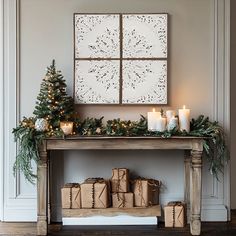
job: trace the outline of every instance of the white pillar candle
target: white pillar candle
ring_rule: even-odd
[[[156,131],[163,132],[166,130],[166,118],[164,117],[159,117],[157,120],[156,127]]]
[[[174,117],[175,117],[175,111],[173,110],[167,110],[166,113],[167,120],[167,124],[169,124],[171,118]]]
[[[188,132],[190,131],[190,109],[186,109],[184,105],[183,108],[184,109],[179,109],[179,122],[180,130],[182,131],[186,130],[184,131]]]
[[[161,117],[161,116],[160,112],[156,112],[154,108],[153,107],[153,111],[152,112],[148,112],[148,130],[152,131],[156,131],[157,123],[157,119]]]
[[[60,127],[65,135],[69,135],[73,133],[73,122],[65,121],[64,122],[60,122]]]
[[[173,116],[174,117],[170,118],[169,123],[168,122],[167,127],[168,131],[173,130],[173,129],[178,127],[178,118]]]

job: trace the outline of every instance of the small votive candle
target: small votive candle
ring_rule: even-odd
[[[65,135],[69,135],[73,133],[73,122],[65,121],[61,121],[60,123],[60,127],[63,132]]]
[[[148,130],[153,131],[157,131],[157,120],[161,117],[161,113],[160,112],[156,112],[154,108],[153,107],[153,111],[152,112],[148,112]]]
[[[181,131],[184,131],[185,129],[186,132],[190,132],[190,109],[186,109],[184,105],[183,108],[184,109],[179,109],[179,127]]]

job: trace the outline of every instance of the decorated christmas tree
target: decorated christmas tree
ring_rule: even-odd
[[[66,87],[67,87],[61,71],[57,71],[55,65],[55,60],[53,60],[51,65],[47,68],[47,72],[41,84],[40,92],[37,98],[34,114],[37,119],[42,118],[47,122],[49,126],[49,130],[56,129],[59,125],[61,120],[69,120],[73,113],[74,109],[74,105],[73,98],[67,95],[66,91]]]

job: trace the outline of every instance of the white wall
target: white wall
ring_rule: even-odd
[[[218,86],[225,83],[223,77],[218,76],[224,69],[224,55],[219,63],[216,59],[218,54],[222,55],[225,41],[217,38],[223,33],[217,31],[219,27],[224,32],[224,25],[219,26],[215,23],[224,21],[224,0],[133,0],[20,0],[20,49],[19,98],[19,116],[31,116],[35,103],[36,97],[39,91],[41,81],[46,67],[54,57],[58,67],[63,73],[67,81],[69,94],[72,94],[73,86],[73,26],[72,17],[74,12],[102,12],[111,13],[166,12],[170,14],[169,27],[169,68],[168,81],[169,103],[168,107],[176,109],[184,104],[191,108],[191,115],[195,117],[200,114],[208,115],[213,119],[217,119],[228,124],[222,108],[228,99],[223,97],[225,87]],[[112,167],[128,167],[133,172],[139,175],[160,179],[166,187],[162,189],[161,199],[162,203],[171,200],[183,199],[183,151],[144,151],[140,152],[130,151],[101,151],[97,152],[87,151],[76,152],[71,151],[63,154],[55,152],[53,156],[53,191],[54,219],[60,219],[57,209],[60,205],[59,187],[65,182],[78,181],[94,176],[110,177]],[[219,182],[212,178],[207,170],[207,164],[205,163],[203,174],[203,219],[208,220],[227,220],[227,214],[225,205],[229,205],[227,191],[227,175]],[[104,115],[106,119],[119,117],[125,119],[137,119],[140,114],[145,114],[151,108],[147,106],[78,106],[77,110],[81,116],[99,117]],[[18,187],[18,196],[22,195],[25,200],[28,195],[33,199],[35,195],[35,189],[25,184],[24,179],[20,177]],[[217,99],[221,99],[219,103]]]
[[[185,104],[192,108],[192,114],[195,116],[200,113],[207,114],[212,116],[213,110],[212,103],[213,95],[209,88],[212,88],[212,79],[213,62],[212,64],[214,36],[212,26],[214,13],[212,7],[212,1],[206,0],[194,1],[196,0],[149,0],[145,1],[139,0],[102,0],[98,1],[94,0],[71,0],[67,1],[59,0],[21,0],[21,79],[21,113],[28,115],[32,113],[41,80],[45,72],[46,66],[50,63],[52,58],[56,59],[58,67],[62,70],[67,80],[70,94],[72,92],[73,82],[73,37],[72,39],[73,32],[72,17],[74,12],[165,12],[170,13],[169,62],[169,105],[176,108]],[[145,113],[150,107],[141,107],[137,112],[137,107],[106,107],[98,108],[89,106],[84,108],[79,108],[80,113],[99,116],[104,114],[108,118],[117,117],[130,118],[138,118],[139,113]],[[36,84],[28,91],[28,83],[32,82]],[[200,91],[203,96],[198,96]],[[29,97],[33,98],[29,101]]]

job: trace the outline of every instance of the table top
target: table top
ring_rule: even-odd
[[[132,137],[122,136],[83,136],[71,135],[64,138],[51,137],[45,140],[43,147],[44,150],[89,150],[93,149],[98,150],[133,150],[168,149],[177,149],[190,150],[192,149],[202,151],[203,147],[203,143],[204,137],[182,136],[173,136],[169,138],[165,138],[152,136],[136,136]]]
[[[118,136],[94,135],[87,136],[77,135],[67,135],[69,136],[59,137],[50,137],[45,139],[48,140],[90,140],[97,139],[95,140],[112,139],[128,139],[132,140],[139,139],[160,139],[164,140],[175,139],[200,139],[198,140],[208,138],[208,137],[189,136],[172,136],[167,138],[158,136]]]

